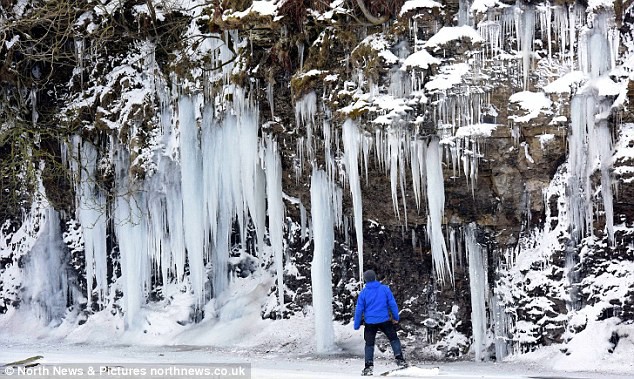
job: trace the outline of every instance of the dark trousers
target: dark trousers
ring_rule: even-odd
[[[394,325],[390,320],[379,324],[365,324],[364,330],[365,348],[365,360],[366,366],[373,365],[374,348],[376,335],[379,330],[385,334],[389,341],[395,357],[402,357],[401,345]]]

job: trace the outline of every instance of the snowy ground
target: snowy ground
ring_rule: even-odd
[[[61,363],[93,364],[97,365],[103,363],[125,367],[141,367],[149,365],[188,367],[192,365],[211,365],[221,363],[236,363],[249,364],[251,368],[251,378],[263,379],[268,378],[291,378],[295,379],[310,378],[358,378],[363,364],[362,357],[349,354],[339,354],[328,356],[318,356],[310,354],[298,354],[236,349],[218,349],[207,347],[182,345],[172,346],[107,345],[34,342],[26,344],[13,342],[0,342],[0,365],[39,355],[43,357],[39,361],[43,367],[51,367]],[[621,375],[596,372],[556,372],[542,368],[534,364],[520,363],[479,363],[469,362],[443,363],[415,362],[421,367],[440,367],[437,377],[448,378],[579,378],[632,378],[626,372]],[[382,358],[376,362],[375,375],[395,366],[391,361]],[[3,372],[0,377],[9,377]]]
[[[251,368],[251,378],[263,379],[342,378],[358,378],[363,367],[363,331],[354,331],[351,324],[334,323],[336,349],[329,355],[315,354],[315,331],[313,315],[309,313],[278,321],[262,320],[259,315],[259,305],[255,304],[253,313],[249,305],[229,303],[221,308],[217,319],[206,319],[197,324],[179,325],[176,316],[157,309],[144,309],[142,321],[124,331],[121,319],[104,312],[96,313],[81,325],[69,315],[61,325],[45,325],[28,310],[12,311],[0,318],[0,378],[8,377],[4,371],[5,364],[39,356],[40,367],[53,367],[59,363],[91,365],[107,364],[112,367],[167,366],[187,367],[218,364],[248,364]],[[634,343],[628,338],[622,338],[613,354],[601,353],[605,348],[599,342],[601,333],[591,329],[592,334],[583,339],[583,346],[575,346],[570,356],[563,355],[557,346],[543,348],[534,353],[510,357],[503,363],[448,362],[409,362],[425,368],[440,367],[438,378],[532,378],[621,379],[634,377]],[[390,351],[382,352],[376,349],[375,375],[396,367],[390,358]],[[174,378],[183,376],[153,376],[158,379]],[[406,353],[409,341],[403,340]],[[23,379],[36,379],[32,374]],[[232,310],[239,309],[238,315]]]

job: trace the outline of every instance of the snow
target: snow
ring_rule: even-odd
[[[391,377],[424,377],[435,376],[439,375],[440,368],[436,367],[430,368],[412,367],[408,367],[403,369],[388,373],[388,374],[384,376]]]
[[[474,0],[470,7],[470,12],[481,13],[485,13],[491,8],[501,8],[508,7],[508,5],[503,3],[498,0]]]
[[[543,149],[556,138],[554,134],[546,134],[548,133],[535,136],[539,138],[540,145],[542,149]]]
[[[463,82],[463,78],[470,70],[470,66],[466,63],[456,63],[458,64],[444,65],[439,68],[439,73],[433,77],[430,81],[425,84],[425,89],[429,91],[445,91]]]
[[[456,137],[462,138],[463,137],[490,137],[495,130],[496,130],[498,125],[494,124],[474,124],[472,125],[467,125],[459,127],[456,131],[454,135]]]
[[[15,44],[16,43],[20,40],[20,36],[19,35],[15,35],[9,40],[5,40],[5,45],[7,49],[11,49]]]
[[[103,344],[70,344],[57,341],[35,341],[28,343],[13,341],[0,341],[0,363],[14,362],[38,355],[42,356],[35,368],[71,367],[98,368],[104,365],[129,369],[138,368],[162,368],[217,367],[221,365],[243,365],[250,368],[250,377],[254,379],[318,379],[335,378],[348,379],[359,378],[363,365],[362,351],[363,339],[357,337],[350,345],[352,355],[317,356],[296,351],[293,345],[269,351],[244,347],[228,348],[215,348],[186,345],[150,346]],[[599,355],[585,361],[585,366],[591,367],[586,371],[569,372],[543,367],[539,362],[552,362],[554,357],[561,358],[562,354],[552,347],[533,355],[535,362],[481,363],[466,362],[418,363],[416,367],[411,367],[391,377],[442,377],[448,379],[519,379],[529,377],[550,377],[564,379],[584,378],[593,379],[625,379],[632,362],[625,361],[621,375],[597,371],[596,364],[602,362]],[[395,368],[395,363],[387,355],[375,359],[375,374]],[[306,333],[303,324],[286,323],[285,327]],[[561,362],[560,367],[566,366],[569,362]]]
[[[613,96],[615,97],[621,94],[621,92],[626,91],[627,82],[621,83],[615,83],[611,78],[604,76],[598,78],[592,79],[587,82],[579,89],[577,93],[585,93],[596,92],[600,96],[606,97],[609,96]]]
[[[223,15],[224,18],[228,17],[243,18],[247,16],[252,13],[256,13],[263,16],[275,16],[277,13],[277,9],[280,3],[273,1],[268,1],[264,0],[260,1],[257,0],[252,2],[252,5],[248,8],[241,12],[235,12],[229,15]]]
[[[586,10],[587,13],[596,13],[602,9],[612,9],[614,6],[614,0],[588,0]]]
[[[614,167],[614,172],[616,176],[621,178],[626,183],[630,183],[634,182],[634,162],[631,161],[634,156],[634,124],[625,124],[620,127],[618,141],[612,158]]]
[[[438,49],[449,42],[457,40],[468,40],[472,43],[480,43],[485,41],[478,32],[470,26],[464,25],[465,26],[451,27],[443,27],[424,44],[424,47],[434,50]]]
[[[413,10],[421,8],[442,8],[445,6],[440,3],[432,0],[407,0],[403,5],[399,13],[399,16],[402,16],[407,13]]]
[[[546,93],[570,93],[584,81],[587,79],[586,75],[581,71],[572,71],[558,78],[554,81],[550,83],[543,88]]]
[[[552,103],[550,99],[542,92],[536,92],[524,91],[513,94],[508,100],[512,103],[518,103],[522,109],[528,111],[525,115],[522,116],[512,115],[508,117],[518,123],[523,123],[528,122],[543,113],[549,112],[550,107]]]
[[[143,14],[152,16],[153,13],[156,18],[156,20],[160,21],[164,21],[165,19],[165,15],[161,7],[153,7],[152,11],[151,12],[147,4],[142,4],[140,5],[135,5],[133,8],[134,15],[137,16],[140,14]]]
[[[381,57],[387,65],[391,65],[397,63],[399,60],[397,56],[390,50],[391,44],[388,40],[386,36],[381,33],[373,34],[366,37],[355,49],[355,50],[362,46],[366,46],[377,52],[377,55]]]
[[[566,354],[561,354],[558,346],[544,347],[534,352],[511,357],[508,361],[515,363],[528,363],[539,362],[543,365],[559,372],[563,372],[588,371],[582,375],[585,376],[592,372],[602,377],[620,377],[631,377],[631,373],[634,372],[634,364],[631,359],[631,350],[634,346],[634,342],[630,337],[620,338],[616,346],[609,341],[614,333],[621,336],[630,333],[634,330],[631,324],[627,325],[620,324],[618,318],[610,318],[605,320],[589,322],[585,329],[576,335],[568,344]],[[608,350],[613,350],[612,354]],[[598,370],[603,373],[598,374]]]
[[[438,65],[442,62],[440,60],[434,57],[425,50],[422,49],[408,56],[405,60],[401,68],[402,70],[406,70],[407,68],[414,67],[425,69],[429,68],[432,65]]]

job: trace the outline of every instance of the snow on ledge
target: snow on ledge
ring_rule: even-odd
[[[484,41],[480,34],[473,28],[471,26],[465,25],[466,26],[454,27],[443,27],[425,43],[424,47],[436,49],[440,46],[454,40],[467,39],[471,40],[472,43],[479,43]]]
[[[445,6],[440,3],[432,0],[407,0],[403,5],[399,14],[399,16],[402,16],[408,12],[415,9],[422,8],[442,8]]]
[[[503,3],[498,0],[475,0],[471,6],[469,11],[476,13],[487,13],[488,9],[496,7],[503,8],[509,7],[509,5]]]
[[[425,89],[429,91],[440,90],[446,90],[462,82],[462,77],[469,72],[469,64],[465,63],[458,63],[453,65],[443,66],[440,67],[440,73],[433,77],[432,80],[425,84]]]
[[[552,103],[550,99],[542,92],[536,92],[524,91],[513,94],[509,99],[509,102],[514,103],[518,103],[520,107],[529,112],[523,116],[508,116],[515,122],[520,123],[527,122],[532,119],[539,116],[542,110],[549,110]]]
[[[425,50],[423,49],[410,55],[405,59],[404,63],[401,68],[401,70],[405,70],[411,67],[418,67],[423,69],[427,69],[431,65],[438,65],[442,62],[430,54]]]
[[[592,92],[596,91],[599,96],[617,96],[623,91],[627,90],[625,83],[616,83],[610,78],[606,76],[603,76],[598,78],[588,81],[583,87],[579,89],[578,93]]]
[[[252,13],[256,13],[265,16],[275,16],[277,13],[277,9],[278,5],[271,1],[253,1],[252,5],[248,8],[241,12],[236,12],[229,15],[231,17],[242,18]]]
[[[596,13],[601,9],[613,9],[614,7],[614,0],[588,0],[587,5],[586,12],[589,13]]]
[[[399,59],[390,51],[390,44],[382,33],[378,33],[366,37],[353,51],[362,46],[368,46],[373,50],[377,52],[377,55],[384,59],[386,64],[391,65],[397,63]]]
[[[490,137],[496,129],[498,125],[496,124],[489,124],[482,123],[478,124],[467,125],[460,127],[456,130],[455,137]]]
[[[550,83],[543,88],[546,93],[570,93],[572,88],[577,86],[586,79],[586,75],[581,71],[572,71]]]

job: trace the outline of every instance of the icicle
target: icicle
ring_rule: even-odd
[[[470,224],[465,227],[465,246],[468,254],[469,276],[472,310],[471,317],[474,342],[473,347],[476,361],[481,361],[486,358],[484,354],[486,353],[486,342],[487,322],[486,305],[488,294],[487,265],[486,253],[477,242],[475,236],[476,225]]]
[[[30,91],[29,96],[29,100],[31,104],[31,122],[34,127],[36,126],[39,116],[39,114],[37,110],[37,91],[34,86]]]
[[[296,184],[299,184],[299,179],[303,171],[304,153],[304,146],[305,146],[304,142],[305,138],[303,137],[298,137],[296,141],[296,155],[294,168],[296,180]]]
[[[585,172],[587,155],[586,151],[587,127],[587,101],[585,97],[581,96],[574,96],[571,102],[571,132],[569,135],[569,167],[570,177],[569,182],[570,196],[571,218],[570,223],[573,227],[572,235],[578,241],[585,235],[586,231],[591,230],[587,221],[587,214],[586,210],[590,207],[587,200],[587,194],[585,193],[588,189],[585,178]]]
[[[204,230],[205,220],[203,213],[203,207],[205,203],[200,179],[203,175],[203,171],[198,136],[198,126],[196,122],[196,111],[193,99],[183,95],[178,102],[178,107],[180,134],[181,169],[183,212],[187,222],[183,223],[185,240],[189,265],[190,277],[197,307],[202,307],[204,298],[205,268],[203,258],[206,235]]]
[[[567,246],[565,250],[565,260],[563,272],[567,281],[568,290],[569,294],[568,298],[567,307],[569,311],[579,311],[582,307],[582,296],[580,296],[580,277],[579,272],[574,268],[579,262],[579,256],[577,251],[571,246]]]
[[[398,203],[398,195],[397,188],[399,180],[399,167],[398,169],[399,156],[401,153],[400,142],[400,138],[397,131],[390,130],[388,134],[388,139],[390,171],[390,178],[393,207],[396,214],[400,221],[400,213]]]
[[[549,60],[553,59],[552,58],[552,7],[549,2],[546,5],[544,14],[546,26],[548,56]]]
[[[332,137],[331,132],[332,132],[329,120],[330,116],[330,112],[327,108],[323,110],[326,117],[324,117],[322,129],[323,135],[324,159],[326,170],[328,174],[332,179],[336,166],[336,164],[331,153]]]
[[[437,139],[432,139],[427,148],[426,160],[427,178],[427,189],[428,211],[427,231],[431,245],[432,257],[436,274],[441,281],[448,277],[453,284],[453,273],[448,270],[449,266],[448,255],[442,231],[442,222],[444,211],[445,194],[444,191],[444,180],[442,170],[439,143]]]
[[[259,119],[257,109],[244,99],[244,94],[240,91],[238,95],[239,102],[236,107],[238,134],[237,149],[234,153],[234,159],[240,163],[239,170],[239,180],[238,188],[234,188],[234,197],[237,203],[242,203],[241,209],[236,210],[238,217],[242,219],[244,228],[250,215],[256,231],[256,238],[259,240],[263,239],[266,215],[265,185],[264,174],[261,170],[260,159],[258,152],[260,147],[258,135],[259,131]],[[241,234],[243,242],[247,233],[243,230]],[[279,196],[281,202],[281,187],[279,188]],[[234,177],[233,183],[238,182]],[[281,173],[280,175],[280,187],[281,185]]]
[[[471,23],[470,9],[472,2],[471,0],[459,0],[458,21],[458,26],[470,25]]]
[[[75,38],[74,42],[75,48],[75,55],[77,62],[77,69],[79,73],[80,84],[80,88],[84,89],[84,84],[83,80],[84,76],[84,60],[85,42],[83,37],[79,38]]]
[[[576,18],[575,5],[571,5],[568,12],[569,16],[569,23],[568,21],[569,30],[568,34],[569,38],[569,58],[571,63],[574,62],[574,51],[576,31],[577,23]]]
[[[305,142],[309,160],[312,161],[314,157],[312,131],[315,121],[315,117],[317,110],[317,97],[314,91],[307,94],[300,100],[295,103],[295,111],[296,123],[299,129],[303,126],[306,128],[306,138]]]
[[[449,237],[449,249],[451,260],[451,269],[454,274],[457,267],[457,258],[458,252],[456,236],[456,229],[453,227],[450,228]]]
[[[146,298],[147,291],[150,285],[150,280],[147,243],[147,226],[144,217],[146,210],[143,191],[135,191],[132,187],[128,173],[130,165],[129,158],[124,148],[115,143],[115,147],[118,155],[115,159],[115,170],[116,196],[114,202],[114,230],[119,246],[122,281],[123,304],[125,327],[129,330],[137,321],[137,315]]]
[[[267,93],[267,100],[269,104],[270,108],[271,115],[271,119],[275,119],[274,112],[274,92],[273,83],[269,81],[267,84],[266,95]]]
[[[169,251],[170,246],[166,228],[164,194],[157,192],[159,184],[157,181],[159,175],[155,175],[146,180],[145,184],[147,195],[147,215],[145,216],[147,223],[147,234],[148,253],[152,259],[154,271],[153,276],[158,277],[160,273],[161,283],[165,284],[169,283],[168,271],[170,258]]]
[[[401,196],[404,209],[404,225],[407,229],[408,219],[407,204],[406,200],[405,189],[405,167],[406,163],[405,158],[408,153],[408,147],[410,146],[409,139],[409,134],[401,135],[403,141],[399,143],[402,148],[399,152],[399,162],[400,160],[399,169],[399,180],[401,191]]]
[[[300,214],[301,234],[301,239],[304,240],[307,236],[307,230],[306,232],[307,226],[307,218],[306,209],[302,203],[300,203]]]
[[[505,310],[505,307],[499,302],[499,295],[495,294],[490,297],[491,301],[492,323],[494,326],[494,337],[495,351],[496,353],[495,358],[497,362],[501,362],[510,353],[509,338],[509,325],[510,321]]]
[[[303,70],[304,58],[304,52],[305,46],[303,42],[298,40],[296,44],[298,49],[298,53],[300,60],[300,72],[304,71]]]
[[[93,304],[92,297],[93,290],[96,291],[97,300],[100,307],[108,292],[107,275],[106,221],[106,211],[107,206],[105,196],[96,184],[97,151],[93,145],[82,141],[80,137],[75,137],[73,142],[74,146],[74,154],[79,156],[79,165],[76,169],[79,183],[79,188],[77,192],[77,218],[82,227],[84,242],[86,265],[87,297],[89,306]]]
[[[613,204],[612,181],[610,171],[612,164],[612,137],[606,120],[601,120],[596,128],[594,140],[598,148],[599,169],[601,173],[601,191],[603,202],[603,207],[605,215],[606,229],[609,242],[614,246],[614,219]]]
[[[356,124],[348,118],[343,125],[343,135],[345,162],[346,171],[348,176],[353,205],[355,234],[356,238],[358,254],[359,274],[359,281],[362,282],[364,268],[363,263],[363,223],[362,198],[358,165],[359,147],[362,143],[363,138]]]
[[[69,301],[66,247],[62,239],[62,235],[59,223],[59,214],[49,205],[44,212],[37,238],[26,258],[24,267],[25,279],[21,289],[23,302],[39,319],[44,321],[51,326],[55,326],[60,323],[66,313],[67,300]],[[44,191],[44,187],[40,183],[40,190]]]
[[[277,277],[278,297],[278,301],[280,309],[280,315],[283,316],[285,310],[284,299],[284,283],[283,279],[284,269],[283,261],[284,251],[283,231],[284,213],[284,205],[282,199],[282,169],[277,143],[269,135],[266,140],[265,164],[266,180],[266,189],[268,206],[269,222],[269,230],[271,245],[274,252],[274,258]]]
[[[533,6],[528,6],[523,10],[522,21],[522,27],[523,33],[521,39],[521,45],[523,61],[523,77],[524,89],[528,89],[528,77],[530,69],[531,56],[533,49],[535,25],[535,12]]]
[[[334,232],[335,216],[332,211],[333,205],[333,184],[329,180],[326,173],[320,170],[314,169],[311,180],[311,208],[314,249],[314,254],[311,266],[311,278],[313,297],[313,306],[315,318],[315,332],[317,353],[325,353],[331,351],[334,347],[334,330],[332,320],[333,315],[332,304],[333,295],[332,290],[332,275],[331,270],[332,252],[334,248]]]
[[[419,160],[419,156],[420,150],[424,148],[425,142],[420,140],[412,141],[412,147],[410,151],[410,164],[414,195],[416,204],[418,210],[420,209],[421,197],[421,183],[424,179],[424,177],[420,166],[422,162]]]
[[[363,147],[362,145],[363,151],[363,158],[365,173],[365,177],[367,183],[368,180],[368,165],[369,161],[370,145],[370,138],[363,138]]]
[[[174,265],[176,279],[180,282],[184,279],[186,255],[185,248],[185,239],[183,222],[184,222],[182,195],[181,184],[181,180],[172,180],[166,184],[166,192],[169,196],[165,196],[166,206],[167,227],[169,231],[169,247],[171,254],[171,260],[170,265]],[[166,177],[173,178],[178,178],[180,171],[174,166],[177,164],[170,162],[170,169],[165,169]]]

